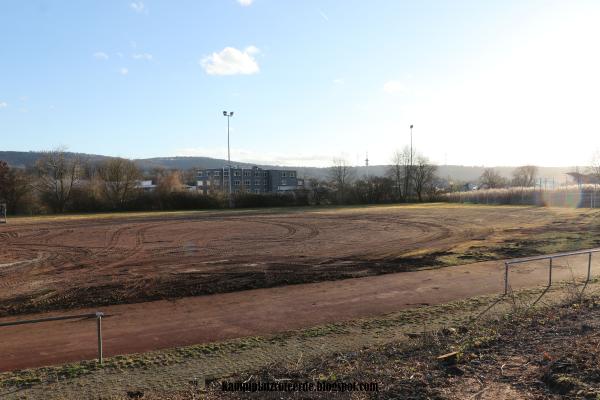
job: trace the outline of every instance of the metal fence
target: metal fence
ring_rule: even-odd
[[[511,260],[505,262],[504,292],[505,296],[508,292],[509,282],[509,267],[512,265],[525,263],[534,261],[549,260],[548,271],[548,287],[552,286],[552,279],[553,259],[571,256],[582,255],[588,254],[588,265],[587,270],[586,283],[590,281],[591,275],[592,254],[600,251],[600,249],[592,249],[590,250],[586,250],[553,254],[553,255],[529,257]]]
[[[450,202],[482,204],[497,205],[529,205],[559,207],[580,208],[600,208],[600,186],[594,185],[572,185],[552,188],[534,187],[518,187],[506,188],[473,190],[447,193],[441,199]]]
[[[103,354],[102,331],[102,318],[106,315],[100,311],[95,313],[84,314],[61,316],[44,318],[40,319],[28,320],[24,320],[9,322],[0,323],[0,328],[4,327],[28,324],[32,324],[56,321],[64,320],[79,319],[95,318],[96,320],[97,337],[98,355],[98,360],[101,365],[103,362]]]

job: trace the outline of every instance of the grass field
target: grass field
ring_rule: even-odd
[[[552,252],[594,247],[600,245],[598,211],[527,207],[426,204],[419,205],[183,212],[105,214],[15,218],[0,228],[0,316],[33,312],[191,296],[264,287],[358,277]]]

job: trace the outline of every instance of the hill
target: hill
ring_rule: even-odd
[[[136,159],[134,161],[143,171],[150,171],[157,168],[185,170],[199,168],[222,168],[227,166],[227,160],[207,157],[158,157],[154,158]],[[486,167],[482,166],[442,165],[437,168],[440,178],[469,182],[476,182]],[[44,152],[0,151],[0,160],[4,160],[10,165],[17,168],[31,168]],[[271,165],[258,165],[264,168],[290,169],[297,170],[300,177],[326,179],[329,172],[328,167],[295,167]],[[575,167],[539,167],[539,175],[541,179],[554,180],[558,184],[565,181],[567,172],[573,171]],[[66,153],[70,156],[81,156],[93,163],[108,160],[111,156],[77,153]],[[368,168],[369,175],[378,176],[384,176],[389,168],[389,165],[373,165]],[[503,176],[510,177],[515,167],[500,166],[494,168]],[[352,167],[356,175],[360,177],[365,176],[367,171],[365,166]],[[255,164],[232,161],[235,166],[249,167]]]

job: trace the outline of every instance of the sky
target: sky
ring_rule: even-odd
[[[439,1],[329,0],[0,0],[0,150],[30,151],[65,147],[71,151],[135,158],[178,156],[227,157],[227,122],[222,110],[233,111],[230,135],[232,160],[295,166],[329,166],[334,158],[345,158],[349,163],[363,165],[367,154],[371,165],[390,163],[393,152],[409,144],[411,123],[415,148],[436,163],[486,166],[534,164],[548,166],[588,165],[600,144],[600,23],[600,1],[466,0]]]

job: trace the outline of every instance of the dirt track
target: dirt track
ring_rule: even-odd
[[[425,304],[438,304],[478,295],[502,293],[503,287],[503,262],[486,262],[434,270],[426,270],[353,279],[185,298],[179,300],[120,305],[100,308],[109,315],[103,321],[105,354],[110,355],[139,352],[248,336],[263,335],[345,320],[379,315]],[[1,328],[0,335],[0,371],[94,358],[96,354],[95,320],[78,320],[45,323],[34,326],[25,325]],[[509,276],[512,289],[542,285],[547,282],[547,262],[515,266]],[[556,281],[585,275],[587,266],[587,256],[555,260],[553,277]],[[600,269],[600,257],[596,257],[593,267],[596,274]],[[12,317],[0,319],[2,323],[16,318]],[[76,312],[95,312],[94,308]],[[54,314],[44,314],[29,317],[40,317]]]
[[[521,207],[472,207],[430,205],[416,206],[357,208],[326,211],[249,212],[243,213],[188,213],[183,215],[113,218],[66,218],[55,221],[18,219],[0,228],[0,316],[33,312],[146,301],[284,285],[373,275],[411,270],[433,264],[430,256],[473,243],[479,243],[531,228],[550,227],[568,214],[576,226],[577,212]]]

